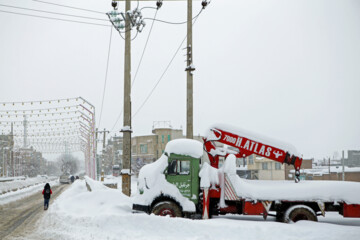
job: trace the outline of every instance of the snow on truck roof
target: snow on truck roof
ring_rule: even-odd
[[[188,139],[177,139],[171,141],[167,143],[165,150],[166,153],[170,155],[172,153],[182,155],[187,155],[196,158],[200,158],[203,154],[203,144],[200,142],[196,140]]]
[[[230,125],[224,124],[216,124],[212,126],[211,126],[206,135],[207,138],[211,137],[213,134],[210,130],[211,128],[215,128],[223,130],[244,137],[248,138],[252,140],[260,142],[286,151],[290,153],[291,154],[298,156],[299,154],[294,146],[288,143],[273,139],[266,136],[236,127]]]

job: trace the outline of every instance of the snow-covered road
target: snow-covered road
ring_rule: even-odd
[[[21,239],[27,239],[27,232],[33,232],[35,223],[44,212],[43,207],[43,198],[41,193],[42,185],[40,190],[39,190],[33,186],[31,187],[19,190],[18,194],[14,196],[12,195],[6,198],[8,203],[0,205],[0,239],[13,239],[17,237]],[[51,201],[61,194],[62,191],[66,189],[68,185],[56,185],[52,187],[53,193]],[[18,195],[21,193],[22,195]]]
[[[319,239],[336,240],[340,239],[353,240],[358,239],[360,234],[360,219],[345,219],[337,214],[329,214],[324,218],[320,217],[320,222],[312,222],[302,221],[291,224],[278,223],[271,218],[265,221],[260,217],[255,217],[228,215],[207,220],[194,220],[179,218],[160,217],[141,213],[132,214],[131,205],[131,199],[123,195],[119,189],[110,189],[98,185],[92,192],[88,192],[83,181],[76,181],[52,204],[49,210],[37,223],[37,229],[27,236],[27,239],[147,239],[217,239],[244,239],[248,240],[255,239],[274,239],[278,240],[287,239]]]

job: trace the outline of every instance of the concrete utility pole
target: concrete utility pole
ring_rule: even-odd
[[[330,158],[329,156],[328,161],[329,175],[329,180],[331,180],[331,171],[330,162]]]
[[[344,160],[345,162],[344,157],[344,149],[342,152],[342,181],[345,181],[345,177],[344,164]]]
[[[124,127],[122,130],[123,134],[123,162],[122,181],[122,191],[125,195],[130,196],[131,192],[131,35],[130,16],[126,13],[125,38],[125,50],[124,83],[124,119],[123,123]],[[130,11],[131,7],[131,0],[126,0],[125,8],[126,12]]]
[[[186,138],[192,139],[193,137],[193,75],[192,71],[196,69],[193,68],[193,57],[192,59],[193,54],[192,33],[192,0],[187,0],[188,4],[187,15],[187,69],[186,67],[187,75],[187,121],[186,134]]]

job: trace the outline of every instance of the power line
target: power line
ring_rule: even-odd
[[[111,130],[109,131],[112,132],[113,132],[113,130],[118,122],[123,113],[123,108],[122,110],[118,116],[116,121]]]
[[[27,8],[20,7],[8,5],[0,4],[0,6],[2,6],[6,7],[19,9],[31,11],[46,13],[59,15],[66,16],[82,18],[96,20],[105,21],[109,21],[105,19],[95,18],[83,16],[68,14],[61,13],[55,12],[47,11],[35,9]]]
[[[150,29],[145,45],[143,51],[138,65],[137,68],[134,78],[131,84],[132,87],[136,79],[136,77],[138,73],[140,66],[142,62],[143,57],[148,43],[152,30],[153,29],[154,21],[153,21],[151,26]],[[112,128],[111,131],[112,132],[119,120],[122,115],[123,111],[123,109],[118,116],[115,123]],[[154,17],[155,19],[158,11],[156,11]]]
[[[67,8],[70,8],[78,10],[86,11],[95,13],[104,14],[105,14],[105,13],[97,11],[81,8],[65,5],[64,5],[53,3],[48,2],[44,1],[37,0],[33,0],[33,1],[45,4],[54,5]]]
[[[171,22],[158,19],[157,20],[154,16],[154,18],[144,18],[144,20],[148,20],[147,19],[160,22],[168,24],[179,25],[188,23],[186,22],[188,21],[178,22]],[[198,14],[194,17],[193,18],[192,20],[194,20],[199,16],[203,9],[201,9]]]
[[[141,65],[144,54],[150,37],[153,27],[155,21],[153,21],[151,26],[150,29],[145,45],[143,51],[138,65],[135,73],[134,78],[131,84],[131,88],[132,88],[137,76],[139,69]],[[155,19],[158,12],[158,11],[157,9],[154,16],[154,20]]]
[[[109,62],[111,46],[112,34],[112,29],[111,27],[110,36],[109,45],[108,49],[108,53],[106,69],[105,79],[104,84],[102,100],[100,115],[99,120],[98,127],[100,127],[101,119],[102,117],[103,107],[105,95],[106,86],[108,73]]]
[[[186,35],[177,49],[172,58],[168,64],[157,82],[148,95],[144,101],[140,106],[133,116],[131,117],[134,118],[136,116],[139,111],[140,111],[151,96],[156,88],[159,84],[162,79],[172,63],[177,54],[185,40],[186,40],[187,36],[187,33]],[[202,11],[203,10],[201,10],[194,20],[193,26],[195,24],[198,18],[198,17]]]
[[[73,20],[64,19],[49,17],[35,15],[29,14],[20,13],[8,11],[0,10],[0,12],[8,13],[13,14],[25,16],[35,17],[40,18],[54,20],[62,21],[67,22],[79,23],[84,24],[100,26],[111,27],[111,25],[101,24],[86,22],[79,21]]]

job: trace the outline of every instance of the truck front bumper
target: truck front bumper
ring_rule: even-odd
[[[140,211],[145,212],[149,214],[150,214],[150,206],[135,204],[134,203],[132,207],[133,211]]]

